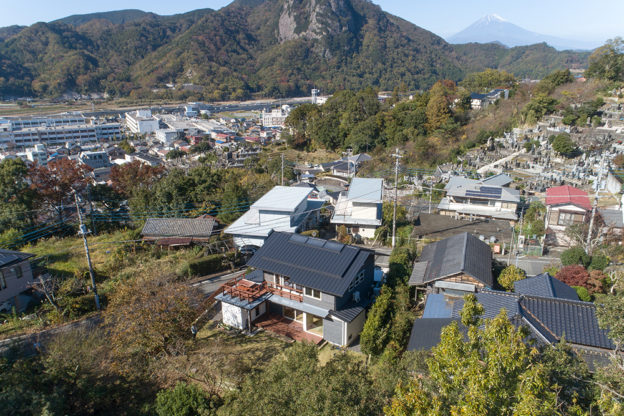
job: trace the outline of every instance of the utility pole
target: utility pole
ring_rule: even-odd
[[[394,199],[393,216],[392,239],[392,248],[396,247],[395,246],[396,238],[396,215],[398,196],[398,178],[399,160],[402,156],[399,154],[399,150],[400,149],[396,148],[396,153],[391,156],[396,158],[395,167],[395,188]]]
[[[602,158],[598,175],[597,180],[595,184],[595,195],[589,227],[587,238],[586,247],[586,252],[591,256],[592,249],[591,244],[593,227],[598,203],[598,197],[599,199],[598,193],[600,189],[602,178],[604,166],[604,158]]]
[[[433,183],[431,180],[429,183],[429,200],[428,213],[431,214],[432,203],[432,199]]]
[[[518,238],[521,235],[523,235],[525,240],[526,238],[523,233],[523,211],[521,207],[520,226]],[[516,256],[515,265],[517,268],[518,264],[518,243],[516,246]]]
[[[87,259],[92,286],[95,298],[96,309],[99,311],[100,309],[100,304],[99,297],[97,291],[95,279],[92,264],[91,262],[89,249],[86,236],[87,232],[86,226],[84,225],[78,199],[77,191],[73,190],[77,212],[79,219],[80,225],[80,229],[79,234],[82,235]]]
[[[281,186],[285,185],[284,184],[284,155],[285,154],[281,153]]]

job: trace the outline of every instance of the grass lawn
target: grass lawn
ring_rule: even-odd
[[[360,360],[365,363],[367,355],[350,350],[344,350],[327,343],[320,349],[319,354],[319,361],[321,365],[325,365],[331,358],[339,354],[345,353]]]

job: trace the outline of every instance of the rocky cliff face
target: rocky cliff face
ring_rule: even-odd
[[[355,13],[348,0],[285,0],[282,5],[278,28],[278,37],[280,42],[301,38],[308,39],[319,39],[327,35],[335,35],[348,30],[353,30]]]

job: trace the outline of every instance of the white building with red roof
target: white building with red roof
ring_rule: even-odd
[[[547,236],[554,244],[558,245],[569,246],[571,242],[564,233],[567,227],[588,222],[592,207],[591,202],[586,191],[567,185],[547,189],[546,194],[546,204],[547,210],[545,223],[545,227],[547,231]]]

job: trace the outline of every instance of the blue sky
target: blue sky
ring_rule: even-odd
[[[624,36],[624,25],[621,20],[624,15],[624,1],[618,0],[539,0],[508,1],[504,0],[372,0],[385,10],[401,17],[442,36],[449,36],[463,29],[486,14],[496,14],[526,29],[540,33],[574,39],[582,39],[602,41],[617,36]],[[156,0],[110,0],[103,2],[86,2],[82,0],[36,0],[14,1],[8,0],[3,4],[0,16],[0,27],[14,24],[28,25],[38,21],[48,21],[75,14],[133,8],[163,14],[179,13],[201,8],[210,8],[217,9],[228,4],[231,0],[190,0],[179,2]]]

